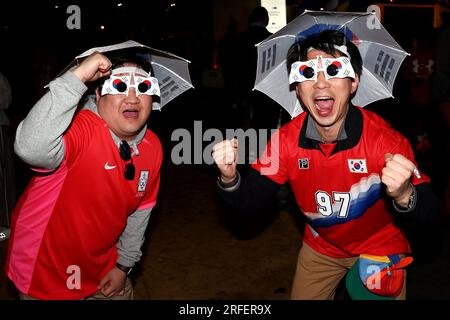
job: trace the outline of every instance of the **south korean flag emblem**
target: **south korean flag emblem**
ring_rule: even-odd
[[[146,189],[149,176],[149,171],[145,171],[144,170],[140,171],[140,174],[138,183],[138,187],[137,191],[140,192],[144,192]]]
[[[366,160],[364,159],[348,159],[348,165],[351,173],[367,173],[367,167]]]

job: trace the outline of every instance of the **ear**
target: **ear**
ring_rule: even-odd
[[[99,100],[101,96],[100,93],[100,87],[98,87],[95,89],[96,101],[97,106],[99,101]]]
[[[355,74],[355,78],[351,83],[351,94],[353,94],[357,89],[359,85],[359,79],[360,81],[359,75]]]
[[[297,97],[300,97],[300,83],[296,83],[295,85],[295,89],[296,91]]]

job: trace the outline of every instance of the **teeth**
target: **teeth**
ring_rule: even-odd
[[[319,97],[314,100],[330,100],[333,98],[329,97]]]

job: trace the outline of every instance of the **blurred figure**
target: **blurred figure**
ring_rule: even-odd
[[[444,121],[444,128],[434,128],[438,131],[436,135],[436,141],[444,150],[443,154],[436,155],[438,160],[443,164],[442,168],[447,171],[443,174],[441,172],[440,176],[446,175],[446,180],[443,187],[445,190],[443,197],[444,201],[444,211],[446,215],[450,215],[450,171],[448,168],[448,164],[450,161],[450,23],[449,14],[447,13],[442,15],[443,26],[438,36],[436,50],[436,70],[433,88],[434,96],[438,103],[440,115]]]
[[[252,91],[255,82],[257,63],[257,49],[255,45],[270,36],[271,34],[266,28],[269,22],[269,17],[268,12],[264,7],[258,6],[253,9],[248,19],[249,25],[248,29],[242,33],[240,38],[241,46],[241,62],[240,70],[236,77],[240,82],[240,94],[241,100],[249,106],[249,114],[251,126],[256,129],[267,129],[276,128],[278,125],[281,109],[279,105],[271,99],[258,91]]]
[[[256,73],[257,61],[257,50],[255,45],[270,36],[271,34],[266,28],[269,21],[268,11],[263,7],[259,6],[254,8],[249,16],[248,21],[249,26],[247,30],[242,33],[240,37],[241,45],[241,63],[243,68],[241,71],[241,82],[245,85],[242,89],[248,94],[253,88]]]
[[[15,173],[11,143],[9,132],[10,128],[10,122],[8,117],[5,112],[11,104],[12,100],[11,88],[7,79],[1,72],[0,75],[0,241],[3,241],[9,238],[10,214],[15,204],[16,196],[16,184]]]
[[[435,65],[435,48],[433,48],[431,43],[432,39],[429,32],[420,32],[414,40],[412,53],[408,58],[406,66],[406,78],[410,88],[410,105],[414,111],[415,128],[413,128],[413,135],[415,142],[415,150],[420,153],[424,153],[431,148],[429,137],[431,107],[431,91],[432,83],[431,79]]]
[[[237,19],[231,18],[225,35],[220,41],[218,45],[218,54],[217,58],[222,73],[224,77],[225,85],[225,89],[228,96],[228,100],[235,102],[235,99],[237,99],[237,90],[238,86],[235,80],[238,71],[239,51],[239,35],[237,25]]]
[[[239,113],[236,118],[239,122],[233,123],[233,127],[242,127],[241,121],[243,117],[242,112],[244,111],[238,97],[239,83],[237,80],[239,73],[239,61],[241,58],[239,44],[239,35],[237,25],[237,20],[231,17],[225,36],[219,41],[217,52],[217,60],[224,79],[225,98],[227,106],[230,107]]]

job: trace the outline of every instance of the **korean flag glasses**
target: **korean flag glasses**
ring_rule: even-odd
[[[122,67],[113,70],[110,77],[104,82],[101,92],[101,96],[108,94],[115,95],[119,94],[128,96],[129,90],[131,88],[135,88],[137,97],[142,94],[149,95],[155,95],[160,96],[160,90],[157,79],[150,76],[150,74],[141,69],[133,67]],[[134,77],[134,84],[131,84],[131,78]],[[121,74],[127,74],[125,75],[119,75]]]
[[[323,58],[320,56],[315,59],[304,61],[297,61],[292,64],[289,79],[289,83],[302,82],[311,80],[316,82],[319,71],[325,72],[324,73],[326,80],[337,78],[347,78],[345,77],[355,78],[355,73],[353,69],[349,58],[345,57],[331,58]]]

